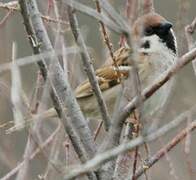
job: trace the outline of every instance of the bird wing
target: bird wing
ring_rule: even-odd
[[[109,63],[110,64],[107,63],[102,67],[96,70],[95,72],[97,79],[99,85],[101,90],[102,91],[106,90],[120,83],[120,79],[124,79],[128,77],[129,69],[130,71],[130,66],[128,66],[129,63],[127,62],[128,56],[129,58],[130,49],[126,48],[121,48],[114,53],[114,58],[115,56],[116,60],[117,67],[115,67],[113,62]],[[90,80],[86,80],[80,84],[76,89],[75,92],[76,98],[80,98],[87,97],[93,95],[93,92],[92,87],[89,81]]]

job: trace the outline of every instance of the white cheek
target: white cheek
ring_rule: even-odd
[[[176,56],[173,52],[172,50],[168,49],[168,48],[165,43],[163,43],[157,35],[153,35],[151,36],[147,36],[142,38],[141,42],[142,44],[146,42],[148,40],[150,45],[149,48],[141,48],[139,49],[139,53],[146,54],[146,56],[150,65],[151,73],[148,75],[150,83],[151,81],[161,73],[168,69],[175,61]]]
[[[151,54],[154,53],[159,54],[157,53],[162,53],[162,52],[165,47],[163,46],[165,46],[163,42],[162,43],[160,39],[157,35],[153,35],[151,36],[147,36],[143,38],[142,37],[141,44],[142,44],[146,42],[147,41],[149,41],[150,47],[151,48],[140,48],[140,50],[138,51],[145,53]]]

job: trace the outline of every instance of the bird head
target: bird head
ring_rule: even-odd
[[[148,54],[155,53],[160,53],[166,50],[171,53],[175,55],[177,54],[177,48],[175,35],[172,29],[172,24],[163,17],[156,13],[151,13],[144,15],[137,19],[133,26],[132,32],[133,34],[133,39],[136,43],[141,52]]]

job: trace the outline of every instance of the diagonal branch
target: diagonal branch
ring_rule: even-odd
[[[154,132],[151,133],[144,137],[140,136],[125,144],[124,143],[114,148],[103,153],[101,153],[97,155],[92,159],[85,164],[81,166],[76,166],[74,169],[72,166],[72,170],[69,169],[64,172],[67,175],[63,178],[66,180],[74,178],[80,175],[88,172],[99,167],[101,165],[113,159],[118,155],[134,148],[141,145],[145,142],[150,142],[158,138],[163,135],[164,135],[169,131],[175,128],[180,124],[186,119],[186,116],[185,116],[181,115],[183,116],[178,117],[174,120],[160,128]],[[196,127],[196,120],[194,120],[189,126],[186,130],[186,132],[189,132],[195,129]]]
[[[78,2],[74,0],[64,0],[64,3],[83,13],[100,21],[101,21],[109,28],[113,31],[120,34],[123,33],[127,33],[129,28],[127,24],[125,23],[122,23],[118,24],[115,22],[109,19],[109,18],[102,14],[97,13],[95,10]],[[124,22],[124,20],[122,21]]]
[[[75,11],[70,7],[68,7],[68,12],[70,24],[75,40],[77,44],[81,49],[82,50],[80,54],[81,56],[82,61],[85,68],[85,70],[87,74],[96,98],[99,106],[102,117],[104,124],[105,130],[108,131],[110,123],[110,119],[108,111],[100,89],[95,73],[93,66],[91,62],[91,59],[86,46],[84,42],[84,40],[80,32],[78,25],[77,17],[73,11]]]
[[[0,2],[0,8],[3,9],[10,11],[8,12],[12,12],[14,11],[19,12],[20,10],[20,8],[18,6],[18,1],[12,1],[14,2],[4,3]],[[41,14],[42,19],[47,22],[52,23],[57,23],[55,24],[60,23],[62,25],[66,26],[70,25],[68,23],[59,19],[58,20],[51,17],[50,16],[46,16]]]
[[[151,157],[147,159],[144,161],[144,165],[140,167],[139,168],[136,173],[134,177],[136,179],[138,178],[144,173],[157,162],[169,152],[179,143],[192,131],[196,128],[196,124],[194,123],[190,123],[187,128],[184,129],[173,138],[168,144],[163,147],[156,153]],[[189,111],[188,114],[192,112],[190,111]]]

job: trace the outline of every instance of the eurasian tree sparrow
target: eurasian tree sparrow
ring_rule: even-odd
[[[136,57],[135,61],[138,66],[142,89],[150,85],[156,78],[170,67],[175,62],[177,55],[177,48],[176,39],[174,33],[172,29],[172,24],[168,22],[165,18],[156,13],[151,13],[142,16],[136,20],[132,28],[132,33],[131,31],[132,43],[134,44]],[[113,61],[109,57],[103,66],[96,70],[96,76],[101,89],[103,94],[104,99],[108,108],[110,114],[111,116],[114,109],[115,102],[118,96],[122,90],[121,80],[127,78],[129,74],[131,67],[131,62],[129,59],[130,53],[133,53],[129,47],[122,47],[114,53],[115,60],[118,67],[115,67]],[[93,94],[91,86],[88,80],[84,80],[75,90],[75,94],[78,102],[80,106],[86,117],[93,119],[101,118],[98,106],[96,99]],[[143,115],[147,115],[148,117],[152,117],[153,113],[162,108],[170,95],[171,89],[173,85],[173,80],[170,80],[144,103],[143,110]],[[42,118],[56,117],[56,111],[52,108],[43,113]],[[119,72],[121,77],[119,79]]]
[[[136,51],[136,55],[137,59],[135,60],[138,66],[142,89],[146,87],[152,83],[156,78],[170,67],[174,63],[177,56],[177,48],[176,39],[174,33],[172,29],[172,24],[160,15],[156,13],[151,13],[143,16],[137,19],[134,24],[132,30],[132,38]],[[119,75],[118,70],[120,73],[122,78],[127,78],[131,67],[131,62],[128,58],[131,52],[131,49],[127,47],[122,47],[114,53],[115,58],[118,65],[118,68],[115,67],[110,58],[106,62],[102,67],[96,70],[96,75],[105,100],[110,113],[113,111],[114,105],[117,97],[122,88],[120,84]],[[75,91],[76,97],[79,103],[82,110],[86,116],[93,118],[97,118],[99,114],[99,109],[90,84],[88,80],[86,80],[77,87]],[[144,113],[150,113],[155,112],[164,105],[169,96],[173,82],[170,80],[159,90],[149,99],[144,103]]]

